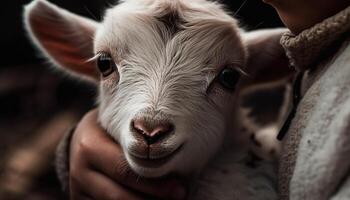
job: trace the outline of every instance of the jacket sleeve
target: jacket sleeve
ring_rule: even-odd
[[[338,133],[334,132],[333,134],[339,135],[337,144],[335,148],[338,148],[337,154],[332,157],[339,157],[337,162],[332,165],[336,165],[333,171],[335,171],[333,174],[337,181],[334,181],[336,184],[335,188],[332,193],[329,199],[334,200],[341,200],[350,199],[350,162],[349,158],[350,150],[350,107],[348,106],[343,106],[341,110],[345,111],[344,118],[336,118],[338,124],[343,124],[341,132]],[[350,106],[350,97],[346,102]]]
[[[69,156],[70,144],[72,136],[75,130],[75,126],[74,128],[67,132],[60,142],[56,150],[55,165],[57,174],[63,190],[64,192],[69,193]]]
[[[331,200],[341,200],[350,199],[350,173],[345,179],[343,183],[342,183],[336,192],[332,197]]]

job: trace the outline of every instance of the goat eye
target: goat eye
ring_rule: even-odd
[[[106,77],[110,75],[115,69],[116,68],[115,63],[111,56],[107,53],[103,53],[98,57],[97,62],[97,66],[99,69],[103,77]]]
[[[218,79],[221,85],[225,88],[230,90],[234,90],[238,81],[240,77],[240,73],[236,70],[232,68],[226,67],[227,68],[223,69],[219,75]]]

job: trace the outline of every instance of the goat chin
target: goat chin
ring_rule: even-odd
[[[140,164],[139,161],[136,161],[130,156],[126,154],[126,157],[128,162],[130,166],[139,176],[149,178],[157,178],[164,177],[170,175],[175,174],[183,176],[187,176],[189,172],[189,169],[184,169],[180,167],[183,163],[181,163],[181,152],[179,152],[179,153],[166,162],[159,165],[159,161],[150,161],[149,160],[147,164]]]

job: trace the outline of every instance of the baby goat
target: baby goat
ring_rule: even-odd
[[[263,32],[256,34],[246,34],[239,29],[235,20],[225,12],[220,4],[204,0],[125,0],[116,6],[107,10],[103,22],[99,23],[76,15],[55,6],[44,0],[36,0],[25,7],[25,19],[26,27],[33,42],[52,63],[72,74],[99,84],[99,122],[115,140],[119,142],[132,169],[141,176],[151,178],[175,174],[189,177],[193,180],[190,199],[246,200],[253,199],[276,199],[276,177],[273,165],[267,161],[254,162],[254,157],[249,148],[249,135],[242,131],[238,101],[239,89],[244,81],[240,78],[244,70],[252,73],[253,69],[245,68],[247,60],[247,45],[252,44],[258,46],[263,44],[269,34],[279,35],[281,31]]]

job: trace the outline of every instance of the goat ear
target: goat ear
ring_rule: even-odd
[[[85,78],[95,81],[99,79],[99,74],[93,62],[88,62],[89,58],[93,57],[93,39],[98,23],[83,17],[74,14],[60,8],[44,0],[35,0],[24,7],[24,20],[27,32],[29,33],[30,38],[33,42],[50,61],[57,66],[67,70],[75,75],[81,75]]]
[[[288,58],[287,58],[284,50],[280,43],[280,39],[283,33],[287,30],[279,27],[278,29],[269,29],[254,31],[243,33],[243,40],[247,46],[248,53],[248,57],[246,71],[251,79],[250,84],[260,83],[265,82],[271,82],[283,79],[292,75],[293,71],[289,66]]]

